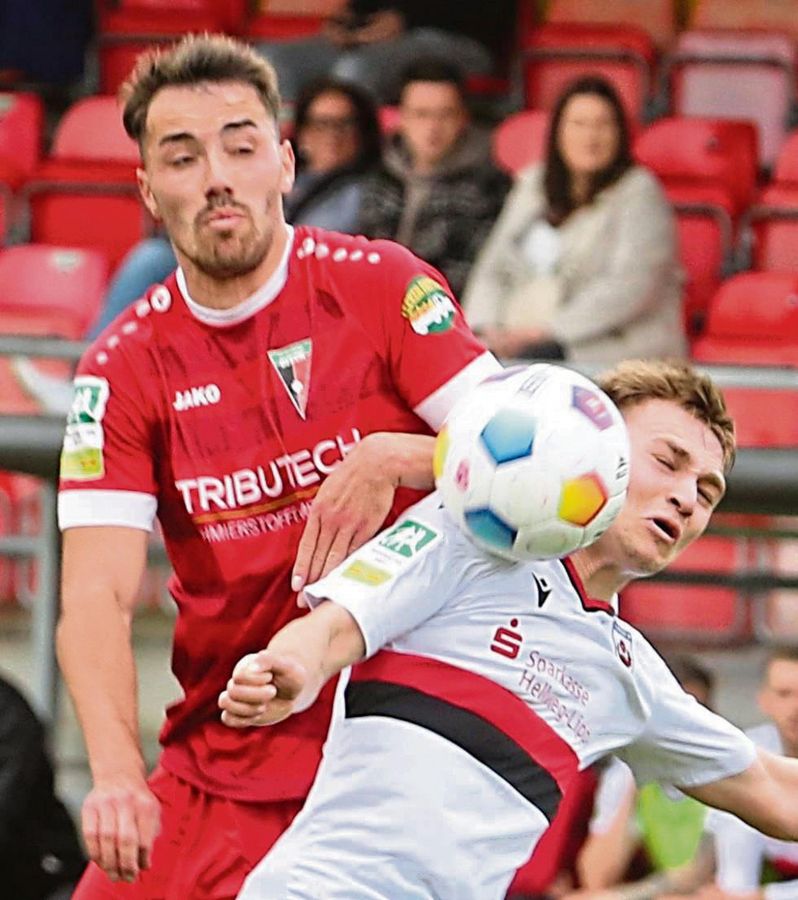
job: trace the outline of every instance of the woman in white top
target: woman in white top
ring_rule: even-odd
[[[677,258],[675,219],[655,176],[633,162],[625,117],[620,101],[610,84],[599,77],[584,77],[569,86],[554,107],[545,161],[522,172],[473,268],[462,299],[466,316],[494,352],[505,357],[538,356],[608,364],[633,356],[684,356],[687,350],[681,310],[682,273]]]

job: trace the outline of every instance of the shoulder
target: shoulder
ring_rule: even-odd
[[[649,202],[661,204],[666,204],[665,196],[660,182],[650,170],[642,166],[632,165],[610,189],[623,196],[630,198],[638,197]]]
[[[133,303],[111,322],[89,346],[83,355],[78,372],[79,376],[88,372],[100,377],[116,377],[127,371],[134,372],[143,359],[151,353],[154,338],[157,333],[173,330],[177,316],[179,292],[174,277],[170,276],[164,284],[156,284],[150,287],[141,298]]]
[[[401,245],[393,241],[382,239],[372,240],[360,235],[351,235],[309,227],[297,227],[293,252],[294,257],[310,266],[318,278],[331,280],[343,279],[349,282],[348,290],[359,285],[364,287],[388,280],[397,280],[397,289],[404,289],[414,277],[434,271],[430,266]],[[371,296],[370,301],[375,302],[380,298]]]

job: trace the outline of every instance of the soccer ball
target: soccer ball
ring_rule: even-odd
[[[512,560],[532,560],[565,556],[593,542],[606,530],[620,510],[625,499],[629,472],[629,447],[625,423],[611,400],[590,380],[561,366],[538,364],[511,368],[488,379],[456,404],[437,437],[434,458],[436,483],[447,509],[464,532],[484,550]]]

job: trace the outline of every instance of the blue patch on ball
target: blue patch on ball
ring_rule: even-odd
[[[525,457],[532,453],[536,429],[536,419],[518,410],[506,409],[496,413],[484,427],[481,434],[483,444],[497,465]]]
[[[501,549],[508,550],[512,547],[516,537],[516,531],[509,526],[505,522],[489,509],[483,508],[464,512],[464,516],[467,526],[473,534],[487,544]]]

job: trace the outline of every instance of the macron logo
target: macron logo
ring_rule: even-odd
[[[201,387],[194,387],[181,391],[177,391],[173,403],[173,407],[176,411],[180,412],[197,407],[217,404],[221,398],[221,392],[219,388],[216,384],[212,383]]]

